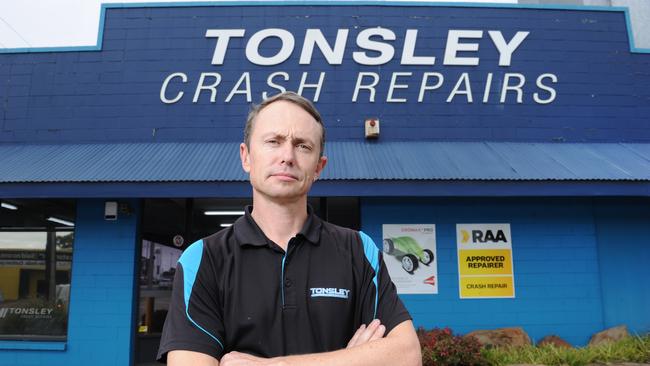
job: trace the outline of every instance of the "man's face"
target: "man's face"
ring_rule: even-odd
[[[300,107],[290,102],[284,101],[277,101],[265,107],[255,118],[250,136],[249,147],[242,143],[240,147],[240,155],[243,169],[250,174],[250,181],[255,193],[273,201],[290,202],[305,198],[311,186],[324,167],[327,161],[326,157],[320,157],[320,149],[322,132],[320,124],[307,112]]]

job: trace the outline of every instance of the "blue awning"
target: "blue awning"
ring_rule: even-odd
[[[646,181],[650,181],[650,144],[618,143],[519,143],[497,142],[388,142],[376,141],[368,142],[334,141],[326,144],[326,152],[329,162],[320,180],[367,181],[442,181]],[[246,182],[248,177],[242,170],[238,155],[239,144],[230,142],[199,143],[195,142],[173,143],[114,143],[49,145],[7,144],[0,145],[0,183],[168,182]]]
[[[9,144],[0,146],[0,183],[81,182],[164,182],[241,181],[248,179],[241,168],[238,152],[238,143],[97,143],[93,144],[28,145],[20,144]]]

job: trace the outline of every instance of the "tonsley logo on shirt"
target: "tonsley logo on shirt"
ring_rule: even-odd
[[[350,290],[346,289],[332,288],[310,288],[311,293],[311,297],[330,297],[348,299]]]

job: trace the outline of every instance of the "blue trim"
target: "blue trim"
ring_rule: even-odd
[[[142,210],[144,203],[142,199],[136,199],[129,202],[133,210],[134,218],[138,218],[135,222],[135,237],[138,242],[136,249],[132,255],[132,263],[131,270],[133,274],[139,273],[142,249],[142,241],[140,240],[142,232],[141,230],[143,221],[141,218],[143,214]],[[140,297],[140,282],[134,275],[131,284],[132,289],[131,294],[132,303],[137,303],[134,301]],[[131,311],[131,321],[129,325],[129,329],[135,329],[135,327],[139,322],[139,312]],[[137,338],[136,332],[131,331],[129,338],[129,349],[134,350],[136,346]],[[129,365],[135,365],[135,352],[128,352],[128,359]],[[102,206],[100,202],[100,207]]]
[[[250,182],[192,182],[138,183],[117,183],[113,182],[99,183],[61,183],[57,184],[51,183],[24,183],[0,184],[0,198],[100,198],[111,197],[134,198],[163,197],[231,197],[235,198],[250,197],[251,193]]]
[[[94,46],[82,46],[60,47],[45,47],[23,48],[14,48],[0,49],[0,54],[21,53],[35,53],[58,52],[67,52],[90,51],[101,51],[101,45],[96,45]]]
[[[282,305],[284,308],[285,303],[284,290],[284,272],[286,256],[286,251],[283,255],[282,262],[281,275],[281,279],[280,283],[281,289]]]
[[[633,53],[650,53],[650,48],[637,48],[635,45],[633,30],[632,26],[629,12],[627,8],[625,8],[624,14],[625,18],[628,38],[629,43],[630,47],[630,51]]]
[[[428,181],[417,181],[397,180],[393,181],[320,181],[310,192],[310,196],[349,196],[372,197],[512,197],[543,197],[554,196],[567,197],[640,196],[650,196],[650,182],[626,182],[592,181],[563,182],[557,181],[488,181],[484,180]]]
[[[0,341],[0,350],[33,350],[56,351],[66,351],[66,342],[55,342],[33,341]]]
[[[206,330],[193,320],[189,314],[189,302],[191,294],[198,270],[201,262],[203,251],[203,243],[202,239],[195,242],[185,250],[178,261],[182,265],[185,309],[186,316],[194,325],[212,338],[220,345],[222,349],[225,349],[223,345],[216,336],[215,336]]]
[[[100,9],[100,11],[99,28],[97,37],[96,46],[101,50],[103,46],[103,36],[105,25],[105,21],[106,9],[103,3]]]
[[[531,4],[501,4],[479,3],[412,2],[378,1],[374,0],[368,1],[298,1],[286,0],[288,1],[211,1],[155,3],[110,3],[101,5],[98,35],[96,44],[92,46],[24,48],[14,48],[0,49],[0,54],[5,53],[65,52],[88,51],[100,51],[102,46],[106,9],[115,8],[143,8],[174,7],[202,7],[225,6],[383,6],[390,7],[394,6],[415,7],[463,7],[486,8],[530,9],[553,10],[623,12],[625,17],[630,49],[630,53],[650,53],[650,48],[639,48],[635,47],[633,31],[631,25],[628,7],[581,6],[577,5]]]
[[[373,278],[373,282],[375,285],[375,300],[373,320],[377,317],[378,298],[379,287],[378,284],[378,279],[380,267],[379,256],[379,252],[378,248],[372,239],[368,235],[361,231],[359,231],[359,234],[363,243],[364,253],[375,273]]]
[[[650,196],[650,182],[646,181],[527,181],[447,180],[434,181],[396,180],[392,181],[380,180],[339,180],[335,181],[318,181],[310,191],[310,196],[413,197],[514,197],[544,197],[549,196],[570,197],[602,197],[607,196],[626,197],[639,196],[646,197]],[[218,182],[136,183],[110,183],[22,183],[0,184],[0,198],[105,198],[109,197],[132,198],[148,198],[152,197],[171,198],[200,197],[211,198],[239,198],[250,197],[251,189],[249,182]]]

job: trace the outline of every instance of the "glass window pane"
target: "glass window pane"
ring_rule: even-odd
[[[142,240],[142,244],[140,274],[140,291],[139,320],[138,329],[139,333],[161,333],[168,308],[171,295],[171,289],[176,269],[178,259],[182,253],[180,249],[157,243],[146,240]]]
[[[61,200],[60,204],[50,200],[13,200],[10,205],[17,209],[0,208],[0,339],[66,339],[71,276],[71,267],[74,236],[74,202]],[[66,223],[50,221],[52,217]]]

